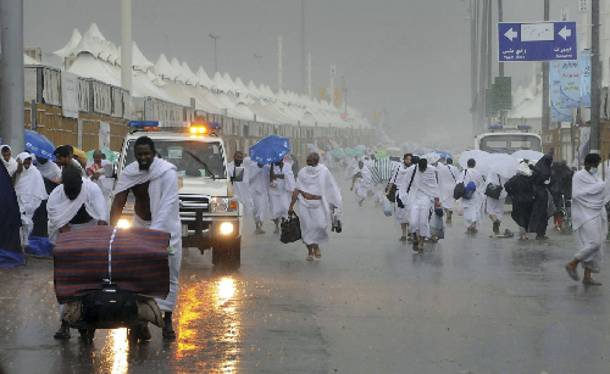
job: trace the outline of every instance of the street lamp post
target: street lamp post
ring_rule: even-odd
[[[220,36],[212,33],[210,33],[209,36],[213,41],[214,51],[214,66],[215,72],[219,72],[218,67],[217,48],[217,42],[219,38],[220,40]]]

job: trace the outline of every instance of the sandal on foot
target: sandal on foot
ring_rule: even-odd
[[[575,269],[568,265],[566,265],[565,268],[566,271],[570,277],[572,279],[575,281],[579,281],[579,277],[577,272],[576,269]],[[584,281],[583,282],[584,284]]]

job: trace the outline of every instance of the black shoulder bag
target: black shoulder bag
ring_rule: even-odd
[[[464,182],[460,182],[458,183],[457,183],[454,189],[453,196],[454,199],[457,200],[465,196],[465,186]],[[464,170],[464,177],[466,176],[467,170]]]
[[[499,180],[499,184],[489,183],[486,188],[485,195],[493,199],[499,199],[503,188],[500,175],[498,175]]]
[[[390,182],[388,186],[389,187],[386,193],[386,197],[389,201],[393,203],[396,202],[396,197],[397,187],[395,182],[396,182],[397,175],[400,171],[401,165],[399,165],[393,179],[394,180]]]

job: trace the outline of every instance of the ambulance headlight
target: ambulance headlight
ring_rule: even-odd
[[[120,229],[128,229],[131,227],[131,223],[128,219],[122,218],[117,221],[116,227]]]
[[[231,222],[222,222],[220,225],[219,229],[219,233],[224,236],[227,236],[232,235],[235,229],[234,224]]]
[[[233,198],[219,197],[213,197],[210,201],[210,213],[219,213],[234,212],[238,210],[238,203],[237,199]]]

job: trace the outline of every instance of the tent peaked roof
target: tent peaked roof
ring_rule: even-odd
[[[212,81],[205,70],[201,65],[198,69],[196,74],[198,81],[199,84],[205,87],[210,88],[214,85]]]
[[[182,66],[176,57],[173,57],[171,61],[171,67],[174,71],[176,75],[175,80],[182,82],[186,82],[187,78],[186,74],[183,70]]]
[[[82,38],[82,36],[78,29],[74,28],[72,32],[71,36],[68,42],[62,48],[55,51],[54,54],[62,58],[65,58],[71,55],[80,42]]]
[[[161,54],[157,61],[155,65],[155,70],[158,75],[165,79],[174,80],[176,77],[176,73],[165,55]]]
[[[186,81],[186,82],[190,84],[195,85],[199,82],[197,77],[190,67],[187,62],[183,61],[181,65],[182,70],[185,75]]]
[[[92,37],[102,40],[106,40],[106,39],[101,32],[99,28],[95,22],[93,22],[85,33],[85,36]]]
[[[140,49],[135,41],[133,41],[132,48],[132,66],[139,70],[146,71],[154,66],[154,64],[144,56]]]

